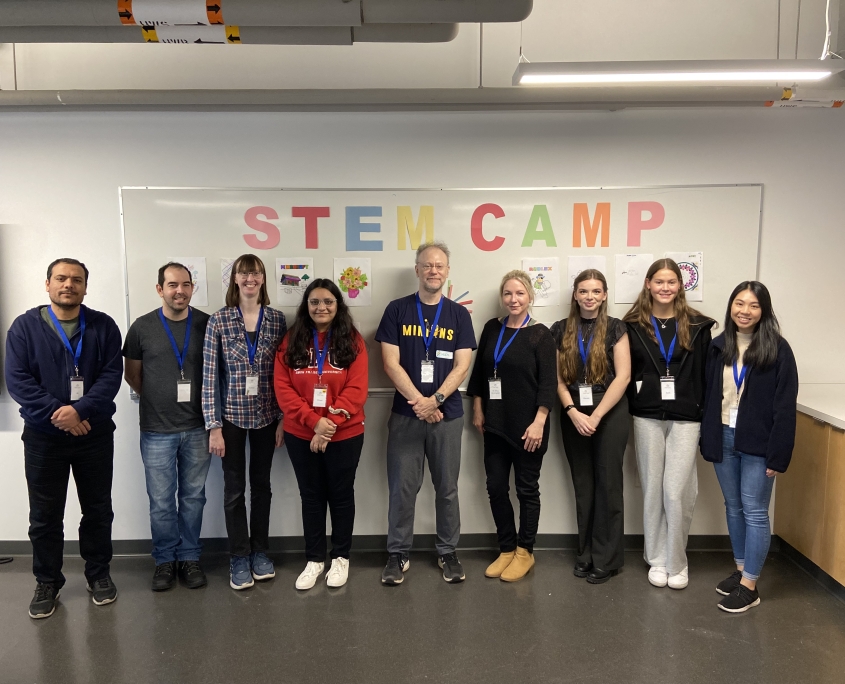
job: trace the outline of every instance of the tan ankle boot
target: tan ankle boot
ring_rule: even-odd
[[[500,576],[500,580],[508,582],[514,582],[523,578],[531,569],[535,563],[533,554],[528,552],[526,548],[517,547],[513,561],[508,566]]]
[[[499,556],[493,563],[489,565],[485,572],[485,576],[489,578],[499,578],[504,570],[510,565],[515,556],[515,551],[509,552],[502,552]]]

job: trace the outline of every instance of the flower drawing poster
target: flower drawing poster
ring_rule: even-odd
[[[371,258],[334,258],[334,281],[341,291],[348,306],[370,306],[372,297],[372,275]]]

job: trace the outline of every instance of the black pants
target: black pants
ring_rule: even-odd
[[[624,565],[624,528],[623,461],[630,428],[627,400],[624,396],[602,419],[595,433],[588,437],[579,434],[566,412],[561,412],[560,418],[564,448],[570,467],[574,487],[578,530],[578,550],[577,561],[588,563],[601,570],[618,569]],[[583,413],[590,416],[604,395],[594,392],[594,407],[577,407]]]
[[[225,455],[222,461],[224,477],[224,511],[231,555],[249,556],[251,552],[267,552],[269,545],[269,525],[272,494],[270,476],[275,446],[276,421],[260,429],[244,429],[223,419],[222,434],[225,445]],[[249,475],[250,491],[250,519],[247,525],[245,498],[246,480],[246,442],[248,434],[250,445]]]
[[[81,556],[86,562],[84,571],[88,582],[92,583],[109,575],[109,565],[112,558],[112,531],[113,513],[111,493],[112,487],[114,444],[113,436],[114,425],[110,420],[105,424],[98,425],[85,436],[50,435],[25,427],[22,435],[30,510],[29,536],[33,547],[33,572],[38,582],[64,586],[65,580],[63,573],[64,515],[70,474],[72,470],[82,514],[78,535]]]
[[[363,434],[328,444],[325,452],[310,452],[310,442],[285,432],[285,442],[300,490],[306,555],[307,561],[324,562],[327,550],[326,535],[326,509],[330,510],[332,529],[332,559],[340,557],[348,559],[351,547],[355,513],[354,483],[364,440]]]
[[[484,458],[487,489],[501,552],[514,551],[518,545],[533,553],[539,521],[540,509],[539,477],[543,458],[548,445],[548,439],[536,452],[528,452],[521,448],[516,448],[501,436],[485,431],[484,436]],[[520,522],[518,535],[515,523],[513,509],[509,495],[509,481],[511,466],[514,471],[515,487],[520,506]]]

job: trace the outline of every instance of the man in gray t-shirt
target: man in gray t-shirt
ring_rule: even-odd
[[[140,395],[141,453],[145,468],[147,490],[150,501],[150,516],[154,558],[156,566],[152,582],[152,591],[164,591],[175,585],[178,574],[189,589],[204,586],[208,581],[199,564],[201,545],[199,538],[205,501],[205,484],[210,462],[210,455],[201,404],[204,337],[209,316],[189,306],[193,291],[192,274],[184,265],[172,262],[159,268],[157,291],[162,300],[162,307],[136,319],[128,331],[123,349],[126,382]]]

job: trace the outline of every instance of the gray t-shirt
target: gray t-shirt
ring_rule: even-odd
[[[142,391],[140,399],[140,430],[146,432],[173,433],[186,431],[204,426],[201,404],[203,357],[203,344],[209,316],[205,313],[193,308],[192,327],[189,347],[184,366],[184,378],[191,381],[191,402],[177,402],[177,382],[180,378],[179,364],[170,341],[156,310],[139,317],[131,326],[126,336],[123,351],[124,358],[142,361]],[[181,353],[183,348],[186,330],[186,321],[166,320]]]
[[[59,322],[69,340],[75,335],[79,327],[79,316],[69,320],[63,320],[59,319]],[[62,339],[49,313],[49,305],[47,306],[41,307],[40,312],[42,319],[47,322],[56,334]]]

